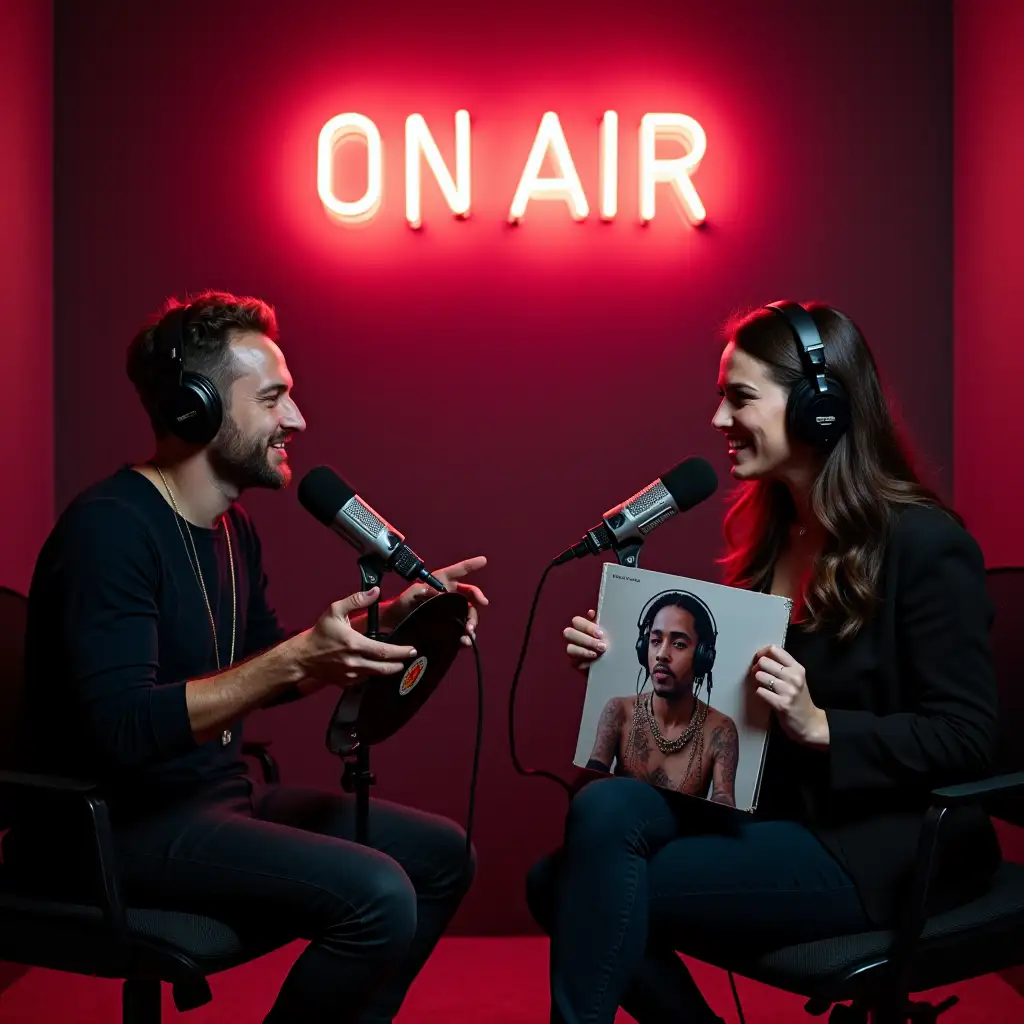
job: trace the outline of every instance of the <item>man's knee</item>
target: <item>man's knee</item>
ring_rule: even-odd
[[[359,897],[354,897],[344,877],[339,878],[335,888],[336,910],[332,924],[325,938],[328,943],[332,941],[348,946],[354,943],[368,954],[388,959],[401,957],[412,942],[417,929],[417,894],[409,878],[397,863],[383,856],[374,859],[361,874]]]
[[[471,845],[467,851],[467,832],[452,820],[441,817],[431,817],[428,835],[423,835],[418,845],[417,858],[429,858],[431,871],[423,881],[431,895],[445,898],[462,896],[469,890],[475,877],[477,865],[477,854],[475,846]]]

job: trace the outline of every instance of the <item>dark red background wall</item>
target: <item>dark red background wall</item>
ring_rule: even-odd
[[[56,416],[58,505],[118,463],[148,454],[147,426],[123,373],[124,348],[136,324],[169,293],[212,286],[261,295],[278,306],[286,351],[310,430],[292,450],[297,473],[329,461],[436,566],[479,552],[491,559],[480,581],[492,599],[480,635],[486,683],[486,738],[477,821],[481,873],[457,927],[482,932],[528,928],[521,879],[532,859],[557,841],[565,797],[550,784],[517,778],[510,767],[505,728],[508,689],[534,588],[546,561],[581,534],[602,511],[689,454],[705,455],[728,480],[723,444],[708,425],[716,403],[717,327],[730,310],[785,296],[829,299],[855,316],[866,331],[942,490],[951,492],[951,168],[952,36],[948,3],[731,3],[727,19],[718,3],[588,4],[586,8],[394,3],[382,8],[326,2],[251,2],[61,5],[56,19]],[[380,794],[464,819],[476,713],[472,664],[467,655],[419,718],[375,754]],[[583,683],[562,664],[560,629],[595,597],[599,563],[563,567],[544,593],[524,678],[519,731],[523,761],[567,770],[574,747]],[[614,224],[574,224],[558,205],[535,206],[517,231],[502,223],[541,114],[559,111],[592,204],[596,205],[597,120],[608,107],[619,111],[623,136],[621,214]],[[293,492],[251,495],[279,607],[300,624],[358,584],[352,555],[299,508]],[[709,227],[697,233],[680,221],[662,190],[659,217],[645,230],[636,225],[635,127],[644,111],[684,111],[704,124],[709,151],[694,181],[709,210]],[[387,189],[381,214],[361,231],[343,230],[324,217],[315,189],[316,133],[329,117],[347,109],[371,115],[382,129]],[[474,211],[468,223],[454,223],[428,186],[423,234],[414,235],[402,221],[402,124],[411,111],[423,113],[449,155],[454,111],[463,105],[473,114]],[[331,694],[264,717],[289,780],[338,786],[339,768],[322,746]],[[643,564],[670,572],[712,576],[722,504],[718,498],[651,538]]]
[[[1024,501],[1024,449],[1013,391],[1024,378],[1024,350],[1017,327],[1022,266],[1021,250],[1024,221],[1024,141],[1017,127],[1024,115],[1024,6],[1015,0],[989,0],[985,4],[957,3],[954,16],[956,81],[954,150],[956,192],[955,213],[955,345],[954,377],[956,500],[983,546],[989,565],[1024,564],[1024,534],[1019,523]]]
[[[53,349],[52,342],[52,188],[53,98],[52,13],[48,4],[0,0],[0,265],[0,365],[3,377],[5,437],[0,447],[0,584],[23,590],[28,587],[35,555],[52,521],[54,497]]]

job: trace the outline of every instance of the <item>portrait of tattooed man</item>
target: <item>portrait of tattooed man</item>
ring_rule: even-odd
[[[685,591],[669,591],[656,596],[638,622],[637,656],[645,676],[636,695],[609,698],[601,714],[587,769],[614,773],[639,778],[655,786],[703,798],[719,803],[735,807],[735,784],[739,747],[737,728],[732,719],[709,704],[716,637],[715,626],[710,611],[702,600]],[[646,690],[648,678],[653,686]]]

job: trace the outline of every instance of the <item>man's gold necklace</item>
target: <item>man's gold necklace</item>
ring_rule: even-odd
[[[221,664],[215,621],[190,528],[186,519],[187,543],[180,521],[185,519],[181,514],[172,491],[162,471],[158,465],[156,468],[169,497],[176,516],[175,521],[191,565],[202,593],[208,614],[212,632],[218,671],[233,664],[235,652],[237,615],[236,585],[235,568],[232,545],[226,515],[222,519],[227,545],[231,577],[232,611],[232,626],[230,655],[226,665]]]

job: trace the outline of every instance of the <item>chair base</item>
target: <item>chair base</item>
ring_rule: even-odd
[[[161,982],[157,979],[126,979],[122,987],[122,1024],[161,1024],[162,1015],[161,996]]]
[[[805,1011],[814,1016],[820,1016],[829,1011],[828,1024],[936,1024],[939,1016],[958,1002],[958,997],[951,996],[936,1005],[924,1001],[915,1002],[907,998],[884,1002],[855,1001],[850,1004],[827,1004],[822,1001],[812,1000],[805,1005]]]

